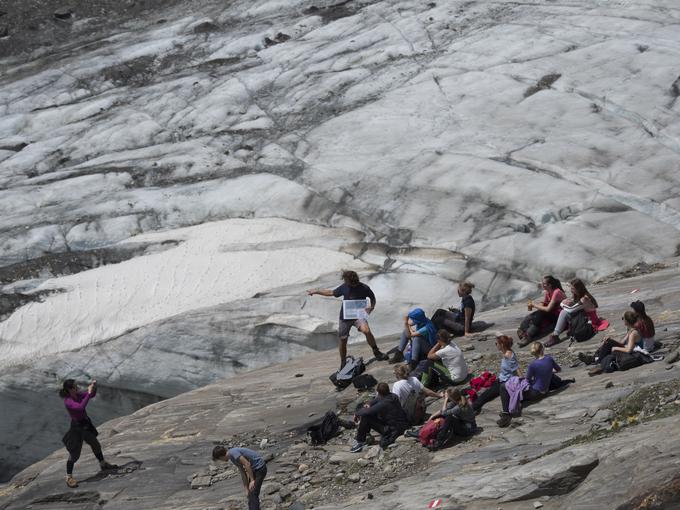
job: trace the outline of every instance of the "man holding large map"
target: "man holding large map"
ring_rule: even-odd
[[[350,331],[353,326],[365,335],[367,342],[372,349],[376,359],[380,361],[388,360],[388,356],[380,351],[368,324],[368,316],[375,307],[376,303],[375,295],[368,285],[360,282],[358,275],[355,271],[344,270],[342,274],[343,284],[334,289],[312,289],[307,291],[310,296],[317,294],[329,297],[343,297],[343,305],[340,311],[338,334],[339,338],[339,352],[341,360],[341,370],[345,363],[347,355],[347,343]]]

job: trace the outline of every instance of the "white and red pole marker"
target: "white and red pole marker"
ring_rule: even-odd
[[[631,294],[633,294],[638,292],[641,290],[638,288],[633,289],[630,293]]]
[[[438,508],[442,507],[443,503],[443,500],[441,499],[434,499],[428,504],[428,508]]]

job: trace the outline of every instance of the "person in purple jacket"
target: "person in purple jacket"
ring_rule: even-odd
[[[541,399],[547,395],[549,391],[557,389],[574,382],[574,379],[562,379],[555,374],[562,370],[552,357],[544,354],[544,344],[535,341],[531,346],[531,353],[536,358],[528,367],[525,381],[514,377],[500,387],[500,395],[502,403],[502,410],[497,424],[502,428],[510,425],[512,417],[511,399],[517,408],[516,412],[521,412],[521,402],[535,401]]]
[[[87,392],[80,392],[74,379],[68,379],[63,382],[63,386],[58,395],[64,399],[64,404],[71,419],[70,428],[62,440],[69,453],[69,458],[67,462],[67,475],[66,482],[68,487],[74,488],[79,485],[72,475],[74,466],[80,456],[83,442],[89,444],[103,471],[113,469],[118,466],[108,463],[103,456],[101,446],[97,438],[98,433],[86,412],[86,407],[90,399],[96,397],[96,380],[89,384]]]

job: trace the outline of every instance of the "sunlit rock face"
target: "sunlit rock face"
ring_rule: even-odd
[[[32,14],[13,4],[0,19],[0,281],[0,358],[6,367],[3,385],[51,393],[57,380],[74,375],[108,380],[110,387],[160,399],[244,370],[333,346],[338,303],[320,297],[306,298],[305,288],[336,286],[340,267],[358,270],[379,296],[372,323],[378,335],[397,332],[401,314],[414,303],[429,309],[457,303],[454,282],[466,277],[476,283],[475,296],[481,307],[505,303],[532,293],[542,273],[591,280],[638,261],[655,261],[678,252],[680,159],[678,6],[673,1],[536,3],[405,1],[344,2],[263,0],[248,2],[149,3],[146,12],[132,4],[76,2],[69,16],[40,1]],[[43,32],[32,39],[31,16]]]

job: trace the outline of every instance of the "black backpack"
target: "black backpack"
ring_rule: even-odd
[[[578,342],[586,341],[590,339],[595,335],[595,331],[590,321],[584,311],[581,310],[570,317],[570,321],[568,333],[569,336]]]
[[[403,406],[403,408],[407,416],[409,423],[413,426],[422,424],[424,419],[425,411],[425,404],[424,399],[420,391],[418,391],[411,389]]]
[[[352,381],[352,383],[355,388],[360,391],[365,391],[370,389],[377,385],[378,382],[373,375],[365,373],[355,377]]]
[[[360,357],[355,359],[351,356],[347,356],[346,363],[343,368],[330,376],[329,378],[334,385],[340,390],[347,388],[351,384],[353,379],[365,371],[365,366],[362,358]]]
[[[310,426],[307,431],[311,444],[314,445],[324,444],[338,433],[340,424],[336,413],[332,411],[327,411],[320,424],[316,425]]]

